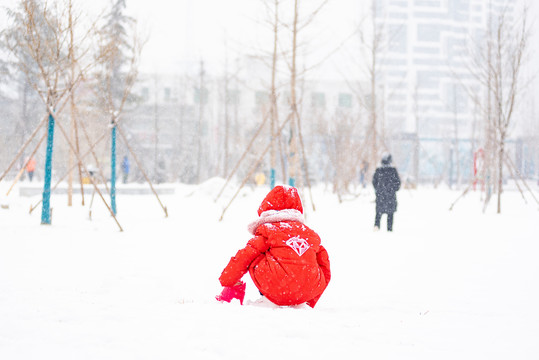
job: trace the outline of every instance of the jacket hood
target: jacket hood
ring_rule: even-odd
[[[299,211],[302,215],[303,211],[302,203],[298,192],[295,187],[288,186],[278,185],[271,190],[267,195],[263,201],[258,209],[258,214],[259,216],[264,212],[272,210],[277,211],[285,210],[290,209]]]

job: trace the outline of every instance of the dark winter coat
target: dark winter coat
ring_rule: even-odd
[[[376,193],[376,213],[392,213],[396,211],[397,205],[396,193],[400,188],[401,182],[396,168],[389,166],[384,166],[377,168],[374,174],[372,182]]]

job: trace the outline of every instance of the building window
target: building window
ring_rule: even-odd
[[[458,113],[464,113],[469,110],[468,105],[469,97],[466,91],[459,86],[454,84],[446,84],[445,89],[448,106],[453,112]]]
[[[420,54],[438,54],[440,53],[440,49],[437,47],[414,47],[414,52]]]
[[[394,0],[390,2],[390,4],[391,6],[402,7],[406,8],[408,4],[407,5],[407,1],[402,1]]]
[[[386,58],[381,60],[384,65],[403,66],[407,66],[408,64],[407,60],[405,59],[398,58],[394,56],[395,57],[388,57]]]
[[[381,1],[375,1],[373,4],[374,10],[373,8],[375,18],[383,18],[383,13],[384,7]]]
[[[408,18],[408,14],[403,12],[390,12],[388,15],[389,18],[392,19],[400,19],[398,20],[406,19]]]
[[[417,37],[419,41],[432,42],[439,42],[440,38],[441,28],[437,25],[419,24],[418,26],[417,33]]]
[[[468,16],[470,9],[470,5],[468,1],[458,0],[450,0],[448,3],[448,9],[454,20],[461,21],[466,21],[468,20]]]
[[[435,7],[439,8],[441,5],[440,1],[426,0],[416,0],[415,3],[416,6],[431,7]]]
[[[239,90],[228,90],[227,93],[227,98],[226,100],[228,104],[235,105],[239,105],[240,99],[240,94]]]
[[[321,92],[313,92],[312,95],[312,106],[318,108],[325,108],[326,104],[326,101],[325,94]]]
[[[407,53],[407,28],[401,25],[390,25],[390,29],[389,29],[391,36],[390,44],[390,48],[389,48],[391,52],[403,53]]]
[[[141,91],[141,96],[143,101],[145,101],[145,102],[149,100],[149,88],[147,87],[143,87]]]
[[[434,71],[418,71],[417,74],[417,78],[419,86],[423,88],[436,88],[439,86],[440,76],[440,72]]]
[[[349,93],[339,93],[338,99],[338,103],[339,107],[344,107],[348,108],[352,107],[352,95]]]
[[[431,67],[442,66],[446,64],[447,62],[443,60],[431,58],[417,58],[419,59],[414,59],[414,64],[421,65],[428,65]]]
[[[255,94],[255,104],[260,107],[268,103],[269,103],[269,98],[270,98],[268,93],[264,91],[257,91]]]
[[[194,91],[194,102],[198,104],[202,103],[203,104],[207,104],[208,102],[208,91],[206,88],[202,88],[202,90],[199,88],[195,88]]]

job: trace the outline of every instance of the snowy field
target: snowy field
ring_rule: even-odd
[[[400,190],[393,234],[385,232],[385,216],[381,232],[373,232],[374,196],[370,188],[341,202],[322,186],[312,190],[316,211],[305,201],[306,223],[319,233],[332,263],[332,281],[316,308],[275,308],[262,306],[219,303],[213,299],[221,290],[217,279],[230,258],[250,239],[245,226],[256,216],[256,210],[269,188],[245,188],[219,223],[223,207],[236,189],[230,187],[218,202],[214,202],[223,180],[213,179],[199,186],[175,185],[175,194],[160,197],[170,213],[168,219],[153,195],[118,196],[118,220],[124,229],[121,233],[101,202],[95,198],[90,222],[87,207],[80,206],[80,197],[75,197],[75,205],[68,209],[66,195],[53,195],[53,225],[40,226],[40,207],[30,215],[27,209],[41,197],[19,197],[17,189],[6,199],[7,182],[0,183],[0,200],[10,208],[0,210],[0,359],[116,359],[539,359],[539,207],[530,195],[526,204],[517,190],[507,190],[503,198],[501,215],[495,214],[495,198],[483,215],[480,193],[471,193],[458,201],[453,211],[447,209],[462,192],[445,189]],[[247,301],[257,301],[259,295],[247,274]]]

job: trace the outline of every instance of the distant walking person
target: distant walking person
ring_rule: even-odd
[[[123,182],[124,184],[127,183],[129,173],[130,169],[130,165],[129,160],[127,156],[124,156],[123,160],[122,161],[121,168],[123,175]]]
[[[387,230],[392,232],[393,222],[393,216],[397,206],[396,192],[400,189],[401,182],[396,168],[391,166],[392,158],[391,154],[385,153],[382,158],[382,166],[377,168],[374,174],[372,182],[375,190],[376,198],[376,204],[375,231],[380,230],[380,222],[382,214],[387,214]]]
[[[366,176],[368,169],[369,164],[368,163],[366,160],[363,160],[362,163],[360,170],[360,183],[364,189],[366,186]]]
[[[36,161],[34,157],[33,157],[29,159],[26,164],[26,171],[28,175],[30,183],[32,181],[36,165]]]

